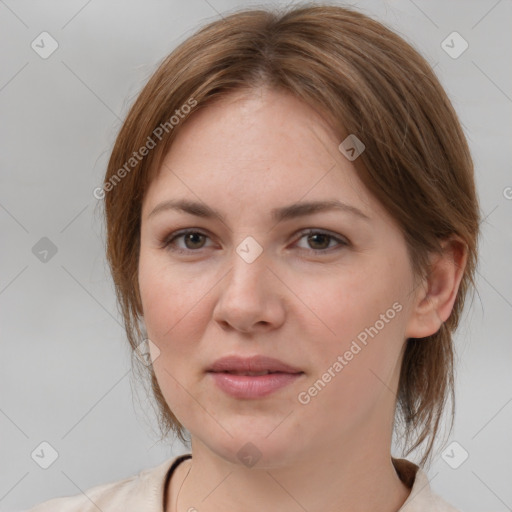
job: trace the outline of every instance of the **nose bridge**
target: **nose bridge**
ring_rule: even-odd
[[[254,288],[265,281],[265,275],[269,272],[267,268],[268,261],[267,254],[262,246],[251,234],[244,237],[234,248],[234,252],[232,260],[232,269],[230,273],[229,283],[230,287],[246,289],[246,287],[250,288]],[[252,293],[256,292],[255,288]]]
[[[261,256],[264,251],[262,244],[255,238],[251,235],[246,235],[235,248],[236,253],[246,264],[250,265],[259,259],[262,260]]]

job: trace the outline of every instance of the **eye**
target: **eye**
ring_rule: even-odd
[[[333,246],[329,247],[330,242],[334,241],[338,242],[338,246],[348,246],[349,244],[347,241],[339,237],[328,232],[323,231],[319,230],[309,229],[300,233],[302,235],[299,240],[303,238],[307,237],[307,242],[313,245],[313,248],[311,249],[306,248],[305,250],[312,253],[327,252],[326,249],[332,249]]]
[[[196,249],[200,249],[204,246],[201,242],[201,237],[207,237],[207,235],[199,231],[190,229],[186,230],[183,230],[174,234],[170,237],[163,241],[162,247],[174,252],[183,253],[183,254],[192,252]],[[174,245],[175,240],[183,237],[185,244],[185,249],[181,248],[176,248]]]
[[[210,237],[199,231],[191,229],[187,229],[174,233],[162,242],[162,248],[182,254],[189,254],[203,248],[205,239]],[[316,253],[327,252],[326,249],[332,249],[331,242],[336,241],[337,245],[343,247],[349,245],[348,241],[336,235],[321,230],[310,229],[301,232],[299,240],[307,237],[308,243],[312,243],[314,247],[310,249],[306,248],[300,248],[311,253]],[[185,248],[176,247],[175,242],[182,237],[185,244]]]

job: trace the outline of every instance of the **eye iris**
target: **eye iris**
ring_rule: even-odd
[[[329,243],[330,236],[325,234],[312,234],[308,236],[308,241],[310,241],[318,237],[322,238],[323,237],[326,242],[327,240],[327,244],[319,244],[323,246],[321,247],[315,247],[313,248],[319,249],[328,247]],[[316,242],[313,242],[313,246],[314,244]]]
[[[203,237],[203,235],[199,233],[188,233],[184,235],[185,242],[185,246],[186,244],[187,248],[192,249],[199,248],[196,246],[189,247],[188,242],[194,237]],[[192,242],[193,243],[194,243],[193,239]]]

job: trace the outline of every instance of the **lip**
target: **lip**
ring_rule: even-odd
[[[271,357],[259,355],[245,358],[238,356],[226,356],[215,361],[207,371],[210,372],[259,372],[266,371],[293,374],[302,373],[302,370],[298,369],[279,360]]]
[[[244,358],[237,356],[229,356],[217,360],[207,371],[211,376],[217,386],[226,393],[236,398],[245,399],[252,399],[265,397],[290,384],[302,376],[304,372],[277,359],[264,356],[255,356],[248,358]],[[274,372],[264,375],[240,375],[227,372],[262,372],[264,371]]]

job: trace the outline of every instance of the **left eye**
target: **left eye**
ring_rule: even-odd
[[[305,232],[302,232],[299,240],[305,237],[307,237],[308,242],[311,243],[320,245],[322,247],[318,247],[311,249],[304,249],[315,252],[322,251],[322,249],[327,249],[333,247],[329,247],[329,242],[336,241],[341,246],[346,246],[349,244],[347,242],[339,237],[326,232],[315,230],[309,230]],[[327,239],[327,245],[324,243]]]
[[[201,239],[209,238],[207,235],[199,231],[191,230],[186,230],[175,234],[163,242],[163,247],[169,250],[180,253],[186,253],[195,252],[196,249],[201,249],[205,246],[201,243]],[[325,249],[332,249],[329,246],[332,241],[338,242],[338,246],[349,246],[348,242],[338,236],[322,231],[311,229],[300,233],[300,240],[307,237],[308,242],[318,246],[311,249],[305,248],[300,248],[307,251],[316,253],[321,252],[326,252]],[[185,248],[175,247],[175,241],[181,238],[185,241]]]

